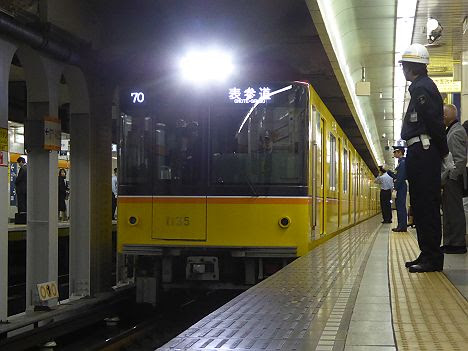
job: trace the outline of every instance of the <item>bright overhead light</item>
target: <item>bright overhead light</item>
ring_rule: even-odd
[[[432,18],[428,18],[426,26],[428,36],[430,32],[438,28],[439,24],[439,23],[436,19]]]
[[[213,49],[198,51],[190,51],[180,60],[180,68],[183,79],[198,83],[202,83],[210,81],[223,81],[233,73],[234,67],[231,57],[228,53]]]
[[[405,102],[406,87],[407,83],[403,73],[398,62],[401,58],[402,52],[410,45],[412,41],[417,4],[417,0],[398,0],[397,7],[397,15],[395,39],[394,81],[393,84],[394,86],[393,99],[394,112],[393,110],[394,120],[393,133],[395,142],[397,142],[400,138]]]
[[[373,140],[375,139],[369,128],[370,123],[375,131],[375,122],[371,118],[367,118],[362,106],[360,98],[355,95],[355,81],[351,72],[351,68],[348,64],[348,59],[345,54],[344,46],[340,34],[339,26],[336,20],[337,16],[334,8],[333,2],[328,0],[318,0],[318,4],[323,17],[330,40],[336,56],[347,87],[349,91],[358,118],[360,122],[372,153],[378,164],[382,163],[383,156],[382,151],[377,140]]]

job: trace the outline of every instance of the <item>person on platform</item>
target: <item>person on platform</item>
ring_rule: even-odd
[[[463,254],[467,252],[465,236],[466,226],[463,203],[463,189],[466,182],[467,146],[467,133],[457,118],[458,112],[456,106],[447,103],[444,107],[444,121],[446,128],[448,148],[452,155],[454,163],[454,168],[442,171],[442,184],[443,188],[442,195],[443,223],[443,244],[442,249],[445,254]]]
[[[379,166],[380,175],[375,179],[375,183],[379,184],[381,189],[380,192],[380,202],[383,220],[382,223],[392,223],[391,197],[391,193],[393,188],[393,179],[384,168],[383,166]]]
[[[18,174],[15,181],[15,185],[17,200],[17,207],[18,213],[26,213],[27,209],[27,167],[25,159],[22,157],[18,157],[17,162],[19,169]]]
[[[393,232],[407,232],[407,212],[406,199],[407,195],[406,172],[405,158],[404,156],[405,152],[405,148],[402,146],[393,146],[394,149],[393,154],[396,159],[398,159],[398,165],[396,169],[396,178],[394,184],[394,188],[396,191],[396,204],[397,216],[398,222],[397,227],[392,229]]]
[[[67,215],[67,211],[66,200],[68,195],[69,187],[68,189],[68,184],[66,178],[66,170],[62,168],[62,169],[59,170],[58,183],[58,202],[59,220],[65,221],[68,219]]]
[[[418,242],[421,253],[416,259],[405,263],[410,273],[443,271],[444,256],[440,245],[442,233],[440,213],[441,199],[441,170],[442,162],[446,163],[449,155],[443,117],[443,101],[436,84],[427,76],[427,64],[429,64],[429,54],[426,48],[420,44],[412,44],[404,52],[400,61],[406,80],[411,82],[409,92],[411,97],[402,123],[401,138],[406,141],[407,147],[406,166],[410,195],[410,202],[413,210]]]
[[[115,213],[117,206],[118,185],[117,172],[117,168],[114,168],[114,173],[112,177],[112,220],[115,220]]]

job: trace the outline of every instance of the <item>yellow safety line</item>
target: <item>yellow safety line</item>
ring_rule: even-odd
[[[393,327],[398,350],[466,350],[468,343],[468,302],[453,285],[442,272],[424,273],[409,273],[405,266],[406,261],[414,260],[419,254],[418,244],[415,238],[409,233],[390,233],[390,252],[388,256]]]

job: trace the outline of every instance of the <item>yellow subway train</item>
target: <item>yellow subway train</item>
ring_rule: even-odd
[[[291,260],[306,253],[328,238],[378,212],[378,190],[372,181],[374,177],[311,85],[304,82],[238,82],[207,89],[188,89],[181,84],[161,87],[149,86],[134,86],[122,89],[120,98],[121,112],[119,159],[118,229],[118,251],[129,274],[145,286],[187,286],[195,281],[202,286],[247,286],[272,273]]]

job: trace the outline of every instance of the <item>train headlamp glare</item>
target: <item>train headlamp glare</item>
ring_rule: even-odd
[[[231,57],[228,53],[213,49],[209,50],[203,51],[192,51],[186,54],[180,61],[180,68],[183,79],[196,83],[219,82],[226,80],[234,71],[234,66]]]

